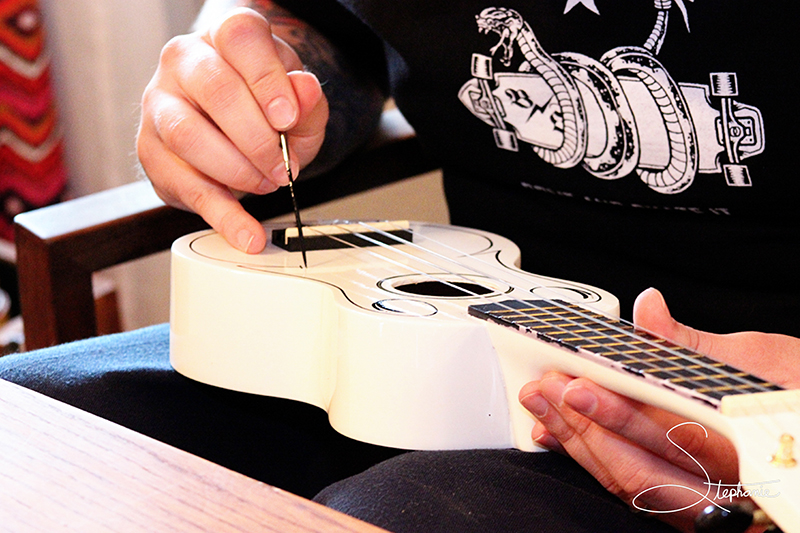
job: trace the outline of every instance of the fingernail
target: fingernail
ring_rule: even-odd
[[[565,390],[563,396],[563,401],[570,407],[581,414],[588,415],[592,415],[596,410],[598,402],[597,397],[591,392],[583,386],[568,387]]]
[[[249,253],[250,247],[255,237],[252,233],[247,230],[240,230],[237,236],[237,241],[239,244],[240,249],[246,253]]]
[[[287,185],[289,181],[289,177],[287,172],[286,167],[284,162],[281,162],[277,165],[276,165],[270,175],[270,178],[273,183],[279,185]]]
[[[533,441],[541,446],[550,450],[556,450],[561,448],[560,443],[549,433],[545,432]]]
[[[280,96],[276,98],[269,103],[266,109],[267,118],[272,126],[277,130],[282,131],[286,130],[294,121],[296,116],[296,110],[289,100],[285,97]]]
[[[544,399],[540,393],[535,393],[521,399],[520,401],[522,405],[536,417],[539,418],[546,416],[549,408],[549,403]]]
[[[264,178],[259,184],[256,190],[256,194],[266,194],[272,192],[277,189],[277,187],[274,182],[268,179]]]

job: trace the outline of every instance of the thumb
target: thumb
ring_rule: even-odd
[[[302,71],[293,71],[288,74],[299,103],[299,117],[297,125],[287,132],[291,139],[290,146],[292,150],[299,158],[300,166],[304,167],[312,161],[317,154],[324,140],[329,114],[329,107],[318,79],[315,75]]]
[[[733,366],[779,384],[787,388],[800,388],[800,370],[797,370],[800,359],[800,339],[785,335],[754,332],[742,332],[727,334],[716,334],[700,331],[684,325],[673,319],[661,293],[652,287],[639,294],[634,304],[633,317],[636,325],[652,333]]]
[[[650,332],[684,346],[697,350],[700,346],[704,335],[712,336],[712,334],[701,332],[678,322],[672,317],[662,294],[656,288],[648,288],[639,295],[635,301],[633,309],[633,318],[636,325]]]

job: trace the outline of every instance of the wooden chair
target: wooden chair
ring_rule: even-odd
[[[168,249],[176,238],[186,233],[208,227],[199,216],[166,206],[155,194],[148,182],[143,181],[108,190],[56,205],[22,214],[15,218],[19,290],[27,350],[39,348],[98,335],[91,275],[99,270]],[[372,141],[328,174],[296,185],[298,195],[307,207],[427,172],[437,167],[424,155],[412,129],[397,110],[387,110],[383,115],[379,129]],[[287,194],[273,194],[262,197],[249,196],[242,201],[246,209],[260,220],[291,212],[291,204]]]

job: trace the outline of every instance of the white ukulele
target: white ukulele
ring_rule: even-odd
[[[800,530],[800,466],[793,466],[791,438],[800,438],[800,392],[786,390],[642,331],[617,318],[619,301],[609,293],[587,285],[529,274],[518,269],[519,251],[511,241],[487,232],[451,226],[416,223],[359,223],[304,226],[309,268],[304,268],[294,228],[267,226],[271,241],[260,255],[247,255],[232,248],[214,231],[199,232],[179,238],[172,247],[170,354],[173,367],[187,377],[223,388],[302,401],[327,410],[333,428],[354,439],[398,448],[419,449],[514,448],[535,451],[530,435],[534,419],[516,400],[521,386],[549,370],[587,377],[614,391],[685,416],[725,435],[735,444],[740,458],[740,480],[749,483],[767,483],[772,496],[753,498],[786,532]]]

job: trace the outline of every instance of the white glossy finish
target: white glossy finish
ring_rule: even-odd
[[[303,269],[300,253],[289,253],[270,244],[260,255],[245,255],[228,246],[218,234],[208,231],[182,237],[172,247],[171,363],[181,373],[196,380],[230,389],[299,400],[324,408],[336,430],[355,439],[395,447],[415,449],[449,449],[509,447],[532,450],[532,418],[517,402],[518,382],[537,377],[534,372],[514,380],[510,387],[483,320],[467,316],[468,305],[511,298],[530,299],[545,295],[571,298],[608,314],[618,314],[618,300],[608,293],[585,285],[532,275],[518,270],[519,251],[511,241],[489,233],[450,226],[414,223],[415,245],[309,252],[309,269]],[[405,284],[433,279],[477,283],[492,291],[487,296],[421,297],[402,291]]]
[[[516,399],[523,384],[550,369],[588,378],[619,393],[682,415],[730,438],[739,453],[741,478],[749,490],[771,489],[771,495],[756,494],[754,499],[787,532],[800,532],[800,467],[777,468],[768,462],[784,432],[800,440],[800,404],[796,393],[765,393],[727,400],[726,414],[628,374],[588,360],[505,327],[468,316],[468,305],[508,299],[569,298],[610,316],[618,313],[618,300],[605,291],[572,282],[537,276],[517,270],[519,251],[509,240],[489,233],[450,226],[414,223],[415,245],[309,252],[309,269],[303,269],[300,253],[290,253],[269,244],[263,253],[253,256],[231,249],[216,232],[200,232],[180,238],[172,247],[171,363],[178,371],[193,379],[234,390],[300,400],[327,410],[333,428],[355,439],[394,447],[414,449],[514,448],[535,451],[530,435],[534,420]],[[403,290],[405,283],[433,280],[477,283],[490,291],[486,296],[418,297]]]

